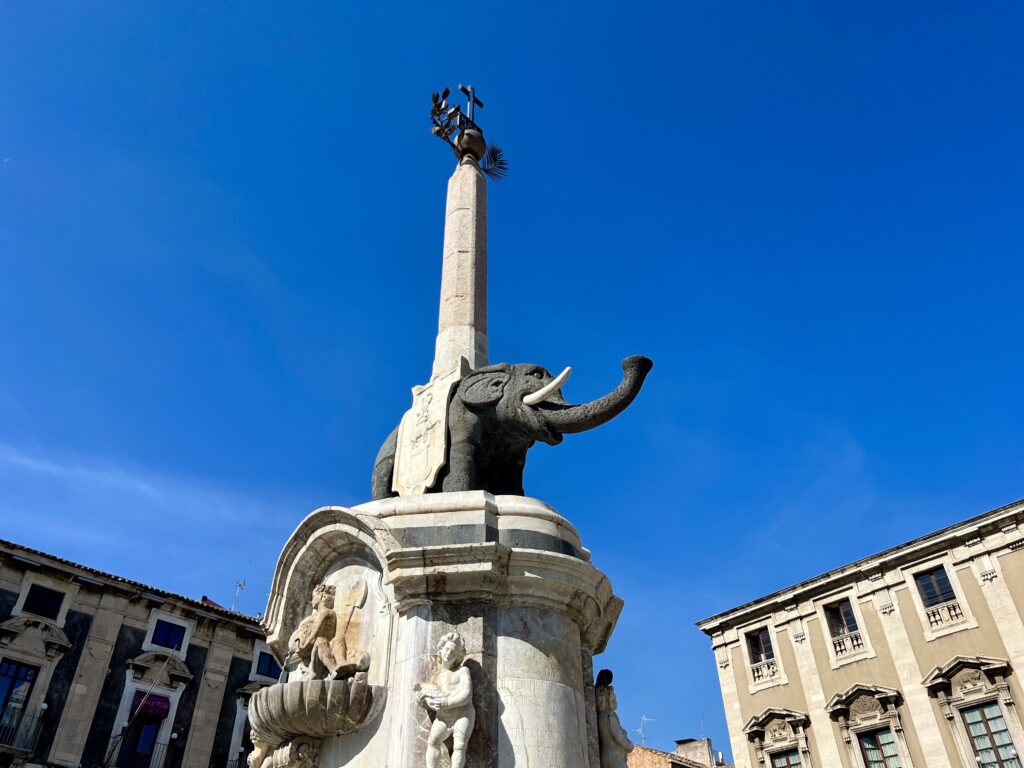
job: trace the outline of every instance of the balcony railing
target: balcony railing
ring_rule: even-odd
[[[834,654],[837,659],[848,656],[864,649],[864,645],[862,636],[859,630],[833,637],[832,639]]]
[[[116,735],[111,739],[107,752],[107,759],[103,765],[113,768],[164,768],[167,761],[168,744],[159,742],[149,745],[145,751],[138,748],[133,748],[128,744],[122,744],[122,735]]]
[[[752,678],[754,683],[766,682],[776,677],[778,673],[778,668],[775,660],[765,660],[767,661],[757,662],[751,665]]]
[[[926,616],[931,628],[939,628],[963,621],[965,618],[964,612],[956,599],[949,601],[926,609]]]
[[[21,707],[10,706],[0,711],[0,747],[6,747],[7,751],[14,750],[30,753],[34,751],[42,721],[42,713],[28,714]]]

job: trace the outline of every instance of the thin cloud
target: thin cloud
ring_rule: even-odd
[[[181,477],[112,461],[0,443],[0,537],[159,587],[195,596],[205,593],[225,598],[234,581],[244,576],[254,585],[269,581],[278,551],[309,506],[272,491],[232,489],[194,477]],[[246,597],[256,599],[249,611],[263,610],[255,589]]]

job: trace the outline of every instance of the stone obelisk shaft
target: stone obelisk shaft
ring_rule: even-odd
[[[489,364],[486,331],[487,234],[486,220],[487,214],[486,182],[482,172],[471,156],[463,156],[448,184],[444,238],[439,324],[432,376],[443,376],[461,367],[460,358],[464,358],[472,369]]]

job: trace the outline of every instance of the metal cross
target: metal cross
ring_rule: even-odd
[[[467,108],[465,114],[469,121],[475,125],[474,117],[475,105],[481,108],[485,108],[483,102],[477,98],[474,86],[471,85],[467,86],[460,84],[459,89],[467,98]]]

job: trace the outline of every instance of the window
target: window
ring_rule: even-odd
[[[866,768],[901,768],[897,746],[891,731],[887,728],[877,731],[860,734],[859,739],[860,746]]]
[[[167,648],[175,650],[181,650],[186,630],[184,626],[158,619],[153,630],[152,643]]]
[[[925,608],[931,608],[938,605],[954,601],[956,597],[944,567],[939,565],[938,567],[917,573],[914,576],[923,603]]]
[[[33,583],[29,588],[21,611],[53,620],[57,619],[64,600],[64,593]]]
[[[800,760],[799,751],[794,749],[783,753],[778,753],[771,755],[771,764],[772,768],[799,768],[802,764]]]
[[[260,652],[257,667],[257,674],[268,677],[275,678],[279,678],[281,674],[281,668],[271,654],[266,652]]]
[[[764,628],[760,630],[746,634],[752,664],[757,664],[774,659],[774,653],[768,628]]]
[[[19,745],[21,738],[19,728],[38,672],[38,668],[3,659],[0,663],[0,745]]]
[[[38,668],[22,664],[6,659],[0,662],[0,712],[4,718],[9,709],[23,710],[26,705],[38,672]]]
[[[846,599],[839,602],[825,606],[824,610],[830,632],[833,638],[857,632],[858,627],[850,600]]]
[[[979,706],[962,710],[962,714],[971,742],[979,768],[1022,768],[998,703],[990,702]]]

